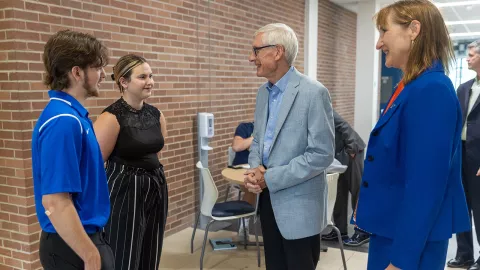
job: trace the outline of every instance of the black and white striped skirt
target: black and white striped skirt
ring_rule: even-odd
[[[113,251],[115,258],[115,270],[157,270],[159,266],[166,220],[168,211],[168,190],[162,166],[154,170],[148,170],[132,167],[108,160],[106,170],[110,194],[111,214],[109,221],[105,227],[106,239]]]

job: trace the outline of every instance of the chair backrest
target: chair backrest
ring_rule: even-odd
[[[210,172],[208,168],[204,168],[200,161],[195,165],[200,171],[203,181],[203,196],[201,206],[201,212],[204,216],[211,217],[212,215],[212,210],[218,198],[218,191],[216,185]]]
[[[236,153],[233,150],[233,149],[230,145],[228,148],[228,164],[226,165],[231,166],[233,165],[233,163]]]
[[[339,174],[340,173],[334,173],[332,174],[327,174],[328,195],[327,204],[327,212],[328,224],[332,224],[331,218],[332,220],[333,211],[336,199]]]

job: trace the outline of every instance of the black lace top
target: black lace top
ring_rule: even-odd
[[[130,166],[150,170],[157,169],[160,165],[157,154],[164,146],[164,138],[161,132],[160,119],[161,112],[154,106],[144,103],[142,109],[138,110],[132,107],[122,98],[103,110],[115,115],[120,126],[120,131],[114,149],[110,155],[109,160]]]

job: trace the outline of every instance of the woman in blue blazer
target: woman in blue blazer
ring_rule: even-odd
[[[402,69],[404,76],[370,136],[355,221],[359,227],[372,233],[369,249],[368,270],[444,270],[448,241],[452,234],[469,230],[470,226],[465,197],[461,180],[461,141],[462,119],[460,106],[453,86],[445,71],[454,56],[449,34],[441,14],[434,4],[427,0],[402,0],[383,8],[376,16],[376,22],[380,35],[376,48],[386,53],[386,66]]]

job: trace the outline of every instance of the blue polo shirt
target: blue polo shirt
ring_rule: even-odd
[[[56,231],[45,213],[45,209],[42,204],[42,195],[62,193],[70,193],[75,207],[82,223],[87,233],[93,233],[102,229],[108,220],[110,213],[110,207],[108,187],[101,151],[94,132],[92,123],[88,117],[88,111],[74,98],[67,93],[52,90],[48,92],[51,100],[41,114],[34,128],[32,138],[32,159],[34,190],[37,216],[42,229],[47,232],[55,233]]]

